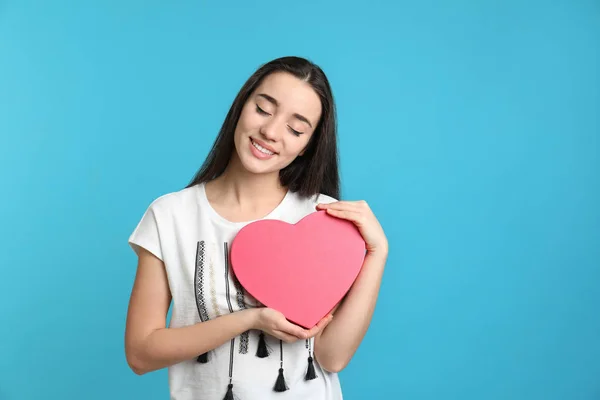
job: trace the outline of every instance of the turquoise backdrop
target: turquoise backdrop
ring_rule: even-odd
[[[185,187],[203,160],[238,89],[259,64],[282,55],[304,55],[321,65],[331,79],[338,105],[344,199],[367,199],[385,228],[392,247],[378,305],[370,330],[352,363],[341,374],[346,399],[469,400],[591,400],[600,398],[600,6],[598,0],[530,1],[306,1],[170,2],[123,0],[81,1],[0,0],[0,241],[1,245],[0,312],[0,400],[168,399],[166,370],[138,377],[127,367],[123,347],[124,323],[137,261],[126,240],[150,202],[159,195]]]

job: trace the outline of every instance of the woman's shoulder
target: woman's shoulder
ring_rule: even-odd
[[[320,194],[315,195],[313,200],[315,205],[320,204],[327,204],[332,203],[337,201],[339,200],[328,195],[322,193],[318,193]]]
[[[286,212],[299,219],[311,213],[316,211],[316,206],[319,204],[328,204],[337,201],[336,199],[328,195],[321,193],[309,196],[302,196],[297,193],[292,193],[290,201],[287,203]]]
[[[311,207],[315,207],[319,204],[326,204],[331,203],[337,201],[337,199],[323,193],[318,193],[311,196],[302,196],[296,195],[296,202],[303,203]]]
[[[171,214],[180,211],[184,211],[192,207],[197,207],[197,186],[191,186],[178,190],[164,193],[153,199],[150,203],[148,209],[149,209],[156,213],[165,214]]]

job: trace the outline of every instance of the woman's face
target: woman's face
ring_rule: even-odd
[[[251,95],[243,108],[234,133],[234,140],[237,156],[246,170],[253,173],[261,174],[278,172],[287,166],[297,157],[302,154],[314,132],[321,115],[321,103],[319,97],[309,84],[285,72],[276,72],[266,77]]]

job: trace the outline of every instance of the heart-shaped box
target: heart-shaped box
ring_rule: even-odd
[[[331,216],[324,211],[317,211],[308,215],[295,224],[291,224],[278,220],[268,219],[252,222],[240,230],[232,242],[230,260],[234,274],[246,291],[264,305],[280,312],[290,321],[305,328],[312,328],[340,302],[351,287],[360,272],[366,252],[365,242],[353,222]]]

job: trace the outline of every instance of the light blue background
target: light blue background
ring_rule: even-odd
[[[346,399],[575,400],[600,399],[600,3],[596,1],[406,1],[258,2],[58,1],[0,1],[0,176],[2,184],[0,236],[2,273],[0,283],[0,400],[58,399],[168,399],[165,370],[139,377],[128,370],[123,351],[124,322],[137,261],[126,240],[153,198],[184,187],[203,160],[239,87],[260,63],[289,53],[312,58],[328,72],[338,100],[344,198],[369,200],[389,236],[391,252],[374,321],[352,364],[341,374]]]

